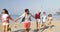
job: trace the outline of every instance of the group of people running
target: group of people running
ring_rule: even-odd
[[[15,22],[16,22],[20,19],[22,18],[22,22],[24,22],[24,26],[25,32],[29,32],[30,28],[31,21],[30,23],[31,19],[31,17],[35,18],[36,22],[37,31],[38,30],[39,30],[41,26],[42,26],[43,26],[44,30],[46,28],[46,24],[45,24],[47,19],[48,19],[48,25],[51,26],[52,21],[51,23],[52,19],[52,14],[49,14],[47,18],[46,11],[45,13],[44,11],[42,15],[43,15],[41,18],[41,12],[39,11],[34,15],[32,15],[29,11],[29,9],[25,9],[25,12],[18,18],[16,20],[12,19],[10,14],[9,14],[7,9],[3,9],[1,14],[0,19],[2,20],[3,32],[7,32],[12,29],[8,26],[10,26],[10,21],[8,20],[11,20]],[[41,24],[40,26],[41,21],[42,22],[42,25]],[[43,20],[41,20],[41,19],[42,19]]]

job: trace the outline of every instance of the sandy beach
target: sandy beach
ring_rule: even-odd
[[[49,27],[46,28],[46,29],[42,29],[38,31],[36,30],[36,22],[33,21],[33,22],[31,22],[31,29],[30,29],[30,32],[60,32],[60,25],[59,24],[60,24],[60,20],[52,21],[52,25],[53,25],[52,29],[49,28]],[[24,24],[22,23],[17,22],[10,25],[11,29],[12,29],[12,32],[24,32]],[[0,24],[0,32],[2,32],[2,25]],[[47,25],[48,26],[48,25]],[[42,27],[41,28],[42,28]]]

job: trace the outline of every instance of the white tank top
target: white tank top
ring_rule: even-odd
[[[2,14],[2,20],[7,20],[7,16],[8,17],[10,16],[7,14]]]
[[[29,16],[25,16],[25,22],[30,22],[30,19],[29,19],[31,15],[27,15]]]

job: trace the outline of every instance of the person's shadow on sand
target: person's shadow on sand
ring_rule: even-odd
[[[49,26],[46,26],[46,28],[42,28],[39,30],[43,30],[41,32],[45,31],[44,30],[49,28]]]
[[[46,29],[47,29],[50,27],[48,26],[47,25],[45,29],[43,28],[39,29],[43,31],[40,32],[42,32]],[[53,24],[50,28],[51,28],[55,27]]]
[[[21,29],[13,31],[14,32],[24,32],[24,29]]]
[[[34,30],[33,31],[33,32],[37,32],[40,31],[36,29]]]
[[[50,27],[48,26],[47,25],[45,29],[43,28],[39,29],[43,31],[40,32],[42,32],[46,29],[48,29]],[[33,31],[33,32],[37,32],[40,31],[36,29],[34,30]]]
[[[51,28],[52,28],[56,26],[52,25]]]
[[[18,29],[20,30],[11,31],[14,32],[24,32],[24,29]],[[43,28],[39,29],[41,30],[41,32],[45,31],[44,30],[49,28],[49,26],[45,26],[47,27],[45,29]],[[38,32],[40,30],[34,29],[33,32]],[[52,25],[51,28],[55,27],[56,26]]]
[[[25,32],[25,30],[23,29],[19,29],[14,31],[12,32]],[[27,29],[26,28],[26,30],[27,30]],[[29,30],[30,32],[30,29]]]

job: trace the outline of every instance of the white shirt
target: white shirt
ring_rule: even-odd
[[[7,17],[10,15],[6,14],[2,14],[2,20],[7,20]]]
[[[25,17],[25,22],[30,22],[29,17],[30,19],[31,15],[26,16],[26,14],[24,13],[18,18],[22,18]]]
[[[46,22],[46,16],[43,16],[42,19],[43,22]]]

